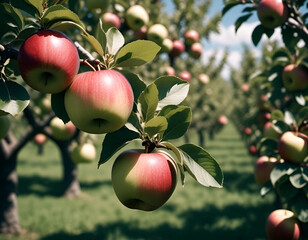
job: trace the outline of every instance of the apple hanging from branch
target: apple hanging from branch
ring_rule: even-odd
[[[129,27],[133,30],[138,30],[147,25],[149,21],[149,16],[146,10],[140,5],[134,5],[130,7],[129,7],[127,11],[126,12],[126,22]]]
[[[294,91],[298,91],[306,89],[308,86],[308,69],[302,65],[288,64],[290,65],[285,66],[282,73],[282,79],[283,85],[287,91],[293,92]]]

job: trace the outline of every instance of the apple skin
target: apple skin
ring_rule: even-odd
[[[228,118],[224,115],[220,115],[217,120],[217,121],[220,125],[224,125],[228,124]]]
[[[176,57],[182,54],[185,50],[185,45],[179,40],[174,40],[173,42],[173,46],[169,54],[174,57]]]
[[[173,45],[173,41],[171,39],[167,38],[165,38],[162,43],[161,50],[159,51],[163,52],[168,53],[172,50]]]
[[[70,155],[72,159],[72,160],[75,164],[84,163],[90,163],[95,161],[96,159],[96,150],[95,146],[91,143],[83,143],[82,145],[78,145],[73,148]]]
[[[45,134],[39,133],[35,135],[34,139],[33,139],[36,144],[39,145],[43,145],[47,140],[47,138]]]
[[[266,232],[269,240],[298,240],[300,237],[300,228],[298,223],[295,217],[293,212],[285,209],[277,209],[272,212],[268,217],[266,223]]]
[[[289,10],[285,3],[281,0],[261,0],[257,8],[257,14],[260,21],[262,25],[266,28],[273,29],[277,27],[282,25],[287,19],[289,14]]]
[[[162,46],[164,39],[166,39],[168,36],[168,31],[166,27],[164,25],[160,24],[155,24],[151,26],[150,26],[147,32],[147,39],[156,43],[160,46]]]
[[[83,131],[88,133],[101,134],[115,131],[121,128],[126,122],[131,113],[134,102],[134,96],[132,88],[129,82],[120,72],[113,70],[99,70],[101,71],[87,72],[78,74],[66,92],[64,99],[65,107],[69,117],[76,127]]]
[[[175,76],[175,69],[173,67],[169,66],[167,66],[165,72],[166,70],[166,74],[169,76]]]
[[[9,131],[11,123],[10,118],[8,115],[3,115],[5,116],[0,116],[0,140],[5,137],[6,137]]]
[[[138,30],[147,25],[149,21],[149,16],[146,10],[140,5],[132,5],[126,12],[126,22],[130,29],[134,30]]]
[[[256,146],[254,145],[250,145],[249,148],[249,153],[252,155],[258,155],[258,150]]]
[[[206,74],[204,73],[200,73],[202,74],[199,74],[197,78],[202,82],[202,83],[207,84],[210,82],[210,77]]]
[[[283,159],[290,162],[297,164],[301,164],[304,160],[308,155],[308,136],[302,133],[298,132],[299,133],[288,131],[284,133],[283,133],[278,142],[278,152]]]
[[[273,157],[263,156],[262,156],[258,158],[254,166],[254,175],[256,183],[260,186],[264,185],[266,182],[270,180],[270,174],[272,170],[278,162],[278,159]]]
[[[306,89],[308,86],[308,69],[306,68],[302,65],[288,64],[290,65],[285,66],[282,73],[282,78],[283,84],[286,90],[291,92],[293,91],[297,91]]]
[[[191,78],[191,76],[190,72],[186,71],[181,71],[179,74],[179,78],[180,78],[185,81],[190,82]]]
[[[244,134],[248,136],[252,134],[252,131],[250,127],[246,127],[245,129],[244,127]]]
[[[247,83],[243,83],[241,86],[241,90],[244,92],[249,92],[250,88],[250,85]]]
[[[73,79],[78,72],[80,64],[80,61],[77,49],[73,43],[67,36],[60,32],[53,30],[42,30],[28,38],[22,45],[19,51],[18,60],[18,67],[22,77],[29,86],[38,91],[45,93],[58,93],[64,90],[72,83]]]
[[[64,141],[68,140],[73,136],[76,131],[76,128],[74,124],[70,121],[69,122],[65,124],[60,118],[56,117],[54,117],[51,121],[49,126],[53,135],[55,139]]]
[[[163,153],[159,152],[146,153],[142,150],[127,150],[119,155],[114,162],[112,169],[112,184],[116,195],[122,204],[131,209],[137,209],[145,211],[152,211],[157,209],[163,205],[171,196],[176,186],[177,178],[177,169],[173,161],[169,156]]]
[[[200,37],[198,32],[196,30],[192,29],[187,31],[184,33],[184,40],[185,44],[189,45],[193,45],[192,44],[199,41],[199,37]]]
[[[198,42],[194,43],[193,43],[190,48],[188,52],[189,56],[190,56],[195,59],[199,59],[202,54],[203,50],[202,44]]]
[[[121,24],[121,20],[120,19],[116,14],[108,12],[105,12],[101,17],[103,28],[106,32],[109,28],[113,27],[120,28]]]
[[[282,134],[282,133],[280,130],[279,132],[275,130],[275,127],[273,122],[269,121],[265,123],[263,130],[264,137],[269,138],[267,139],[277,140],[277,142],[280,138]]]

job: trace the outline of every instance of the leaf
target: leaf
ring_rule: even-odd
[[[289,111],[285,111],[285,117],[284,121],[289,125],[293,125],[292,124],[296,123],[296,121],[294,115]]]
[[[107,52],[112,55],[116,55],[116,54],[123,45],[124,45],[125,41],[124,37],[118,29],[114,27],[110,28],[109,28],[106,34],[107,44]]]
[[[148,135],[151,140],[155,135],[162,136],[164,132],[167,128],[168,127],[168,123],[166,118],[161,116],[157,116],[159,117],[155,117],[146,122],[145,127],[144,129],[147,134]],[[158,140],[162,139],[161,138],[160,136]]]
[[[296,94],[295,97],[296,102],[300,105],[303,106],[305,106],[306,102],[305,98],[304,98],[303,94]]]
[[[264,32],[264,28],[261,24],[257,26],[256,26],[252,33],[252,41],[255,46],[257,46],[259,43],[261,39]]]
[[[12,23],[18,27],[18,29],[22,29],[24,27],[24,23],[22,15],[18,9],[7,3],[1,3],[0,6],[0,12],[2,16],[0,17],[4,17],[6,22],[8,22]],[[4,15],[6,16],[3,16]]]
[[[300,221],[304,223],[308,223],[308,205],[307,196],[304,194],[300,194],[298,195],[297,195],[293,202],[292,207],[292,209],[295,213],[297,217]]]
[[[270,178],[272,185],[275,186],[275,185],[282,177],[291,175],[296,169],[297,166],[293,164],[285,162],[284,163],[280,163],[276,164],[272,171],[271,170]]]
[[[99,164],[98,162],[98,167],[102,164],[106,162],[118,151],[126,145],[135,140],[139,138],[139,134],[135,132],[131,131],[125,127],[122,127],[122,128],[114,132],[106,134],[106,135],[102,144],[102,151],[100,157]]]
[[[277,109],[276,109],[272,111],[271,114],[271,120],[284,121],[284,115],[282,111]]]
[[[42,1],[40,0],[25,0],[23,1],[29,4],[35,8],[37,12],[37,16],[41,16],[43,11]]]
[[[34,0],[35,2],[35,4],[34,5],[30,3],[28,2],[30,1],[20,0],[13,0],[15,1],[11,1],[11,5],[12,5],[17,8],[20,9],[33,16],[40,17],[41,17],[42,12],[41,7],[42,7],[42,3],[41,0]],[[41,8],[40,6],[36,6],[36,4],[39,4],[40,2]]]
[[[61,119],[64,123],[66,123],[70,121],[70,119],[66,111],[64,101],[65,94],[66,90],[65,90],[61,92],[56,94],[52,94],[51,97],[51,105],[53,110],[57,117]]]
[[[141,115],[144,122],[146,122],[152,118],[154,117],[158,103],[158,92],[157,88],[155,84],[150,84],[140,95],[138,99],[138,103],[137,106],[138,110]]]
[[[86,33],[86,30],[80,25],[72,21],[60,21],[56,22],[49,27],[49,29],[52,29],[57,30],[62,32],[67,30],[69,29],[76,28],[80,30],[84,33]]]
[[[28,105],[30,101],[30,97],[28,93],[24,87],[17,83],[12,81],[5,81],[5,82],[0,79],[0,108],[1,110],[14,116],[17,115],[23,111]]]
[[[279,193],[280,197],[287,201],[289,201],[295,197],[298,194],[299,190],[293,187],[288,178],[283,178],[282,181],[278,181],[276,185],[275,186],[276,191]]]
[[[139,66],[147,63],[153,60],[159,51],[160,51],[160,47],[155,43],[151,41],[145,40],[138,40],[127,44],[119,50],[118,54],[116,55],[115,62],[115,66],[118,67],[130,67]]]
[[[169,105],[165,107],[164,107],[159,114],[159,116],[163,116],[166,118],[168,123],[168,127],[163,136],[163,140],[166,141],[164,140],[176,139],[184,135],[188,128],[189,128],[192,118],[192,113],[190,108],[186,106],[181,106]]]
[[[132,112],[130,116],[125,125],[125,127],[132,131],[136,132],[137,133],[141,133],[142,131],[142,129],[139,122],[139,119],[136,113],[134,112]]]
[[[99,42],[103,49],[103,52],[106,52],[107,40],[106,34],[103,28],[103,24],[101,19],[100,17],[99,21],[96,31],[96,38],[98,42]]]
[[[221,188],[223,183],[223,175],[222,171],[220,167],[216,161],[207,151],[200,147],[192,144],[184,144],[178,148],[184,153],[184,164],[185,168],[193,178],[197,180],[201,185],[208,187],[214,187]]]
[[[96,40],[96,38],[89,34],[82,34],[82,37],[87,41],[88,41],[94,50],[95,51],[102,57],[104,56],[104,53],[102,45]]]
[[[226,3],[225,4],[225,5],[222,11],[222,16],[223,16],[232,8],[242,3],[236,0],[232,0],[234,1],[230,1]]]
[[[168,105],[177,105],[183,102],[187,96],[187,95],[189,91],[189,83],[180,79],[180,78],[175,77],[171,76],[162,76],[164,77],[160,77],[156,80],[154,82],[157,87],[159,93],[158,98],[159,98],[158,109],[159,110]]]
[[[305,187],[308,181],[308,177],[304,172],[302,167],[298,167],[290,176],[290,178],[289,178],[291,183],[294,187],[299,189]]]
[[[254,14],[250,13],[248,14],[247,14],[243,16],[239,17],[235,23],[235,32],[237,32],[241,25],[250,18],[250,17]]]
[[[262,187],[260,191],[260,195],[263,197],[265,197],[267,194],[273,190],[273,187],[270,181],[267,181]]]

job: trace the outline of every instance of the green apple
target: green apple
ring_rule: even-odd
[[[268,217],[266,223],[266,232],[269,240],[296,240],[300,239],[300,229],[299,224],[293,212],[289,210],[283,209],[277,209],[272,212]]]
[[[164,25],[160,24],[155,24],[151,26],[150,26],[147,32],[147,39],[156,43],[160,46],[162,46],[164,39],[166,39],[168,36],[168,31],[166,27]]]
[[[283,85],[287,91],[297,91],[306,89],[308,86],[308,69],[302,65],[288,64],[290,65],[285,66],[282,73],[282,77]]]
[[[130,7],[129,7],[127,11],[126,12],[126,22],[130,29],[134,30],[138,30],[147,25],[149,21],[149,16],[146,10],[140,5],[134,5]]]
[[[286,131],[288,132],[283,133],[279,140],[278,145],[278,152],[283,159],[290,162],[297,164],[299,164],[303,162],[308,155],[308,136],[302,133],[298,132]]]
[[[76,128],[72,122],[70,120],[69,122],[65,124],[60,118],[56,117],[54,117],[51,121],[49,126],[53,135],[55,139],[64,141],[69,139],[72,138],[76,130]]]
[[[3,115],[5,116],[0,116],[0,139],[1,139],[7,136],[8,133],[10,128],[11,122],[10,117],[7,115]]]
[[[152,211],[162,206],[171,196],[176,186],[177,178],[177,169],[173,160],[170,156],[160,152],[144,153],[144,150],[127,150],[119,155],[114,162],[112,169],[112,184],[116,195],[122,204],[129,208],[147,211]]]
[[[83,163],[90,163],[95,161],[96,159],[96,150],[95,146],[91,143],[84,143],[81,145],[77,145],[72,149],[71,154],[72,161],[76,164]]]
[[[262,156],[258,158],[254,166],[254,175],[256,183],[260,186],[264,185],[266,182],[270,180],[270,174],[272,170],[278,162],[278,159],[273,157],[263,156]]]
[[[99,134],[111,132],[118,130],[127,122],[132,110],[134,102],[134,96],[132,88],[129,82],[120,72],[113,70],[99,70],[101,71],[86,72],[78,74],[68,89],[65,94],[64,101],[66,110],[69,117],[76,127],[85,132],[90,133]]]
[[[169,53],[172,49],[173,45],[173,41],[171,39],[167,38],[165,38],[162,43],[161,50],[161,52]]]
[[[277,27],[282,25],[287,19],[289,15],[289,10],[287,6],[284,2],[283,0],[261,0],[258,5],[257,10],[257,14],[260,21],[263,26],[270,29],[273,29]]]

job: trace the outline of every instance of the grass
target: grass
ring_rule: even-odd
[[[107,163],[97,170],[96,163],[79,166],[79,177],[83,193],[81,197],[71,200],[57,197],[61,194],[61,178],[62,172],[58,150],[49,142],[43,156],[34,155],[36,149],[34,145],[30,144],[22,152],[19,157],[18,171],[19,177],[19,206],[20,222],[24,232],[21,236],[5,238],[0,236],[1,240],[7,239],[14,240],[24,239],[29,240],[62,240],[147,239],[151,240],[168,239],[201,239],[256,240],[266,239],[265,232],[265,219],[273,208],[274,196],[269,195],[263,200],[259,194],[259,189],[253,179],[253,158],[249,156],[240,137],[233,126],[229,124],[212,142],[208,140],[206,148],[219,162],[224,172],[225,178],[223,189],[204,188],[187,175],[185,187],[181,186],[180,181],[170,200],[161,208],[153,212],[144,212],[128,209],[121,205],[114,193],[111,185],[110,176],[112,161]]]

